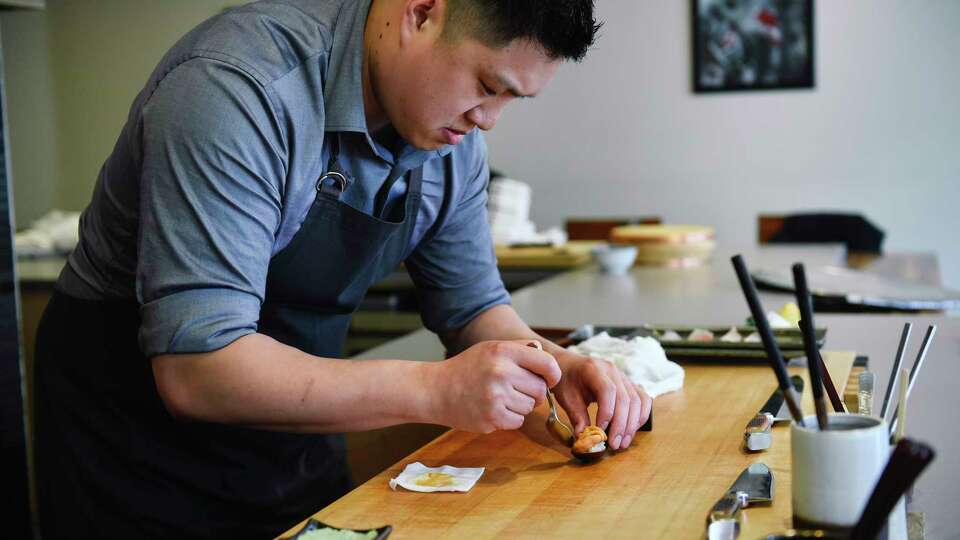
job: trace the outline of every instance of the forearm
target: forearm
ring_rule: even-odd
[[[445,337],[444,342],[452,352],[458,352],[482,341],[528,339],[540,341],[545,350],[555,356],[564,349],[539,335],[535,332],[521,319],[512,306],[504,304],[495,306],[485,311],[476,317],[466,326],[458,331]]]
[[[208,353],[158,356],[152,360],[158,389],[168,409],[176,416],[186,420],[206,421],[299,432],[333,432],[360,431],[409,422],[434,422],[429,379],[432,365],[428,363],[396,360],[371,360],[357,361],[321,358],[308,354],[261,334],[252,334],[239,339],[222,349]]]

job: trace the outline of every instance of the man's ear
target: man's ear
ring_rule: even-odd
[[[433,30],[439,33],[445,20],[446,0],[404,0],[401,26],[399,30],[401,44],[407,43],[421,33]]]

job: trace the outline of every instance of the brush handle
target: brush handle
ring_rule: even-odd
[[[823,400],[823,380],[820,363],[816,361],[818,353],[816,338],[812,301],[807,281],[803,263],[795,263],[792,268],[795,288],[795,294],[801,317],[799,324],[806,354],[808,359],[808,365],[814,400]]]
[[[783,392],[794,419],[798,424],[803,425],[803,416],[796,398],[796,393],[791,386],[785,363],[760,302],[756,288],[752,278],[741,255],[735,255],[731,260],[758,332],[761,338],[771,366],[777,378],[779,386]]]
[[[890,399],[897,386],[897,382],[903,361],[906,345],[909,339],[912,327],[910,322],[904,324],[896,356],[881,407],[879,417],[885,420],[890,403]]]
[[[927,330],[923,339],[920,350],[909,375],[909,381],[907,393],[908,398],[911,393],[916,382],[917,376],[924,362],[937,330],[937,325],[930,325]]]
[[[887,522],[890,513],[904,493],[908,490],[923,471],[935,457],[935,452],[927,445],[904,438],[897,444],[862,513],[850,536],[850,540],[873,540]]]
[[[829,376],[819,352],[816,339],[813,304],[803,264],[797,263],[792,266],[795,288],[795,294],[801,315],[800,324],[812,387],[818,422],[820,429],[826,429],[828,420],[823,390],[825,386],[836,413],[845,411],[832,380]]]

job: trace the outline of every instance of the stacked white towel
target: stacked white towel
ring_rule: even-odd
[[[17,255],[21,257],[33,257],[68,254],[75,247],[79,240],[79,227],[80,213],[52,210],[33,223],[32,227],[16,234],[15,239],[15,247]]]

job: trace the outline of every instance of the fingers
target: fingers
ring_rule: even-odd
[[[534,409],[536,405],[535,400],[528,395],[514,390],[509,392],[504,401],[507,410],[520,415],[525,416],[531,413]]]
[[[553,387],[560,381],[561,373],[559,365],[554,357],[536,346],[541,345],[536,340],[526,340],[496,342],[495,346],[499,347],[499,354],[511,358],[521,367],[543,378],[549,388]],[[537,343],[531,347],[530,343]]]
[[[514,366],[510,378],[511,384],[515,390],[533,399],[535,406],[540,405],[545,399],[547,388],[544,380],[540,377],[518,366]]]
[[[631,401],[626,387],[623,383],[622,377],[616,377],[616,392],[615,403],[616,403],[612,420],[608,430],[608,444],[613,450],[617,450],[621,448],[630,415]]]
[[[630,401],[630,410],[627,424],[621,444],[621,448],[625,448],[629,446],[642,423],[640,419],[645,410],[640,393],[639,387],[626,380],[625,385]]]
[[[596,420],[598,427],[606,431],[613,417],[617,402],[617,387],[614,381],[601,372],[586,382],[595,395],[598,407]]]
[[[638,429],[647,423],[652,413],[652,408],[653,398],[640,386],[636,386],[642,403],[643,411],[638,421]]]

